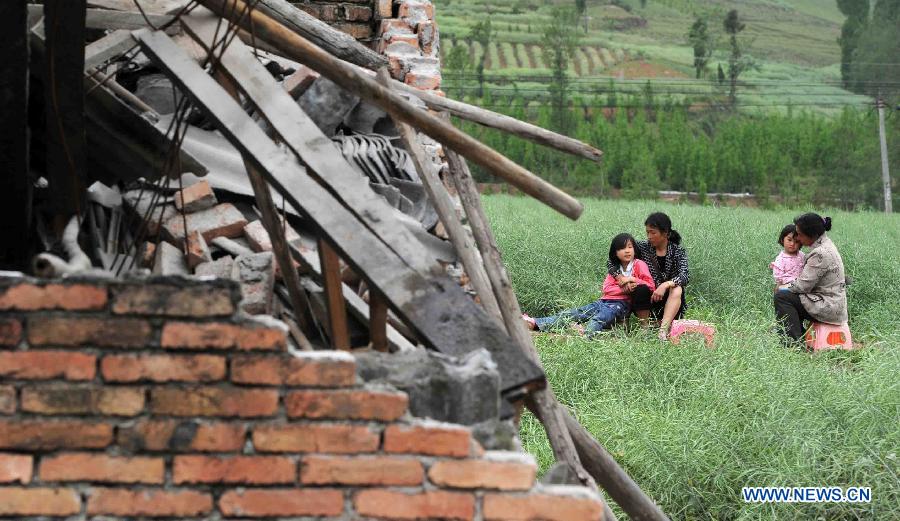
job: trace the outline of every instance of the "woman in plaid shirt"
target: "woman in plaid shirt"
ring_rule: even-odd
[[[619,280],[620,285],[628,292],[632,292],[632,309],[643,323],[651,316],[659,322],[659,337],[663,340],[667,339],[670,327],[673,320],[682,318],[686,307],[684,288],[689,280],[688,258],[685,249],[680,245],[681,239],[680,234],[672,228],[671,220],[665,213],[657,212],[648,216],[644,223],[648,241],[637,241],[636,248],[638,256],[647,264],[656,285],[656,290],[650,292],[647,287]],[[618,268],[608,261],[607,265],[609,274],[616,277]]]

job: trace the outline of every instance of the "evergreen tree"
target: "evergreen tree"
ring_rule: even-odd
[[[854,54],[860,37],[863,33],[868,23],[870,8],[869,0],[837,0],[837,5],[842,14],[847,17],[842,27],[838,42],[841,47],[841,75],[844,86],[848,88],[851,84],[851,66]]]
[[[551,70],[551,81],[548,87],[550,102],[553,112],[553,128],[562,133],[567,133],[570,129],[571,119],[568,108],[568,99],[570,87],[570,81],[567,74],[567,70],[579,43],[579,37],[576,31],[570,30],[577,16],[573,9],[556,7],[552,11],[549,23],[545,26],[541,42],[544,58]]]
[[[723,23],[726,33],[729,34],[730,54],[728,64],[729,96],[729,104],[733,109],[736,105],[736,92],[738,77],[744,72],[750,69],[756,68],[755,62],[750,56],[745,54],[746,50],[746,44],[738,39],[738,34],[742,32],[746,26],[740,19],[737,10],[733,9],[728,12]]]
[[[713,46],[710,33],[709,34],[707,20],[701,16],[697,16],[687,36],[688,41],[693,49],[695,74],[698,80],[707,69],[707,65],[713,51]]]
[[[488,47],[492,39],[493,33],[490,17],[475,24],[470,32],[469,39],[479,42],[482,48],[482,53],[479,62],[476,66],[476,75],[478,83],[478,96],[481,97],[484,95],[484,74],[485,62],[488,55]]]
[[[460,99],[465,96],[465,77],[471,66],[468,51],[465,46],[458,44],[453,46],[449,53],[447,54],[443,73],[444,86],[449,96],[454,91],[458,89]]]

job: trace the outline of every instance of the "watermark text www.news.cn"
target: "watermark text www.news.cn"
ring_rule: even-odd
[[[742,495],[744,502],[755,503],[870,503],[872,495],[870,487],[843,487],[829,486],[801,487],[785,487],[742,487]]]

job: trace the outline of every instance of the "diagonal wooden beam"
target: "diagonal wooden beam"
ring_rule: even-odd
[[[327,191],[304,172],[294,156],[279,148],[243,110],[240,105],[195,62],[164,33],[144,31],[135,33],[143,50],[213,122],[218,129],[266,179],[315,229],[316,234],[326,240],[356,272],[385,297],[390,307],[427,347],[451,355],[460,356],[481,348],[488,348],[501,371],[501,390],[512,393],[523,386],[544,383],[544,373],[538,366],[518,353],[510,337],[446,276],[422,274],[410,267]]]
[[[218,27],[221,19],[206,9],[198,8],[189,15],[182,18],[182,26],[206,51],[212,53],[221,66],[217,68],[235,84],[304,164],[327,187],[363,222],[414,269],[424,272],[438,271],[439,266],[417,238],[404,226],[397,226],[394,209],[372,191],[367,180],[354,169],[333,143],[303,111],[284,89],[278,85],[246,45],[234,38],[222,53],[221,43],[227,22],[222,21],[222,29]]]
[[[203,5],[248,31],[280,50],[288,57],[312,68],[344,89],[383,109],[394,118],[411,125],[448,147],[456,150],[494,175],[502,178],[519,189],[573,220],[578,218],[583,210],[583,206],[578,200],[448,123],[413,105],[402,96],[383,86],[351,64],[341,61],[258,10],[252,9],[242,0],[199,0]]]

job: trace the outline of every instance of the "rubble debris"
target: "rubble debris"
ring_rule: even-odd
[[[191,213],[206,209],[215,206],[218,202],[207,180],[202,180],[176,192],[174,199],[175,208],[183,211],[187,213]]]
[[[239,282],[241,288],[242,300],[240,305],[242,310],[252,315],[271,314],[273,305],[275,274],[275,266],[274,257],[271,251],[238,256],[234,261],[231,278]]]
[[[409,395],[411,413],[415,416],[465,425],[472,425],[500,418],[500,378],[497,367],[488,351],[481,348],[460,357],[449,356],[430,351],[420,350],[392,354],[365,352],[357,354],[357,369],[361,378],[369,382],[391,384]]]
[[[297,102],[300,107],[326,136],[332,136],[345,117],[359,102],[359,98],[342,89],[326,78],[320,76],[299,98]]]
[[[210,250],[200,231],[194,230],[189,233],[186,243],[187,255],[187,264],[192,270],[198,265],[205,262],[209,262],[212,260]]]
[[[226,255],[215,260],[199,264],[195,268],[194,275],[203,276],[210,276],[219,278],[230,279],[233,273],[234,257]]]
[[[155,275],[187,275],[190,273],[188,265],[185,261],[183,252],[178,248],[167,242],[160,242],[155,249],[155,257],[152,272]]]
[[[244,235],[254,252],[272,251],[273,246],[269,235],[266,231],[261,220],[251,222],[244,227]],[[284,227],[287,242],[292,242],[301,238],[294,229],[281,220]]]
[[[185,220],[189,231],[198,230],[208,243],[217,237],[224,237],[231,238],[240,236],[247,221],[239,210],[232,203],[223,203],[207,209],[183,215],[179,214],[166,220],[162,227],[168,239],[178,243],[184,240],[185,228]]]

